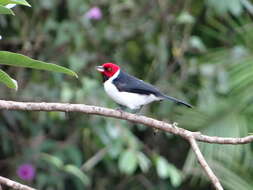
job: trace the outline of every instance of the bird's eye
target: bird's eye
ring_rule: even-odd
[[[112,68],[110,67],[106,69],[108,70],[106,71],[112,71]]]

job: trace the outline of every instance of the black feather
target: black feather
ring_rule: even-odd
[[[164,98],[170,100],[171,100],[177,103],[177,104],[181,104],[186,106],[190,108],[194,107],[193,106],[186,102],[175,98],[170,96],[164,95],[163,96]]]
[[[112,81],[113,83],[117,88],[120,91],[135,93],[146,95],[148,95],[152,94],[158,97],[162,97],[163,96],[161,92],[153,86],[141,80],[122,71],[120,71],[120,73],[117,78]]]
[[[146,95],[150,95],[152,94],[162,99],[167,99],[186,106],[192,108],[192,105],[189,104],[181,100],[162,94],[157,88],[152,85],[145,82],[141,80],[122,71],[120,71],[120,72],[117,78],[116,78],[112,81],[119,91],[129,92],[132,93],[136,93]]]

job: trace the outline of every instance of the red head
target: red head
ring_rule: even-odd
[[[118,65],[111,63],[105,63],[101,66],[97,66],[96,69],[104,75],[109,78],[113,76],[116,72],[120,70],[120,67]]]

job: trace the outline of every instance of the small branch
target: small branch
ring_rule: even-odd
[[[233,144],[235,145],[240,144],[244,144],[248,143],[253,142],[253,135],[248,136],[240,138],[228,138],[213,136],[202,135],[200,132],[192,132],[188,130],[181,128],[177,127],[177,125],[168,123],[151,118],[126,112],[100,107],[81,104],[54,103],[49,103],[41,102],[43,103],[27,102],[22,102],[8,101],[0,100],[0,110],[11,110],[34,111],[49,111],[72,112],[79,112],[87,114],[98,115],[108,117],[116,118],[145,125],[150,127],[168,132],[181,137],[189,141],[193,150],[195,153],[200,164],[213,184],[216,190],[223,190],[223,189],[218,179],[214,174],[211,169],[208,165],[199,149],[198,145],[196,141],[204,142],[208,143],[225,144]],[[5,184],[0,181],[0,183]]]
[[[199,141],[207,143],[216,144],[231,144],[236,145],[241,144],[245,144],[253,142],[253,135],[251,135],[240,138],[239,137],[233,138],[226,137],[225,139],[224,137],[210,136],[198,134],[194,135],[193,135],[196,140]]]
[[[106,154],[107,152],[107,148],[104,148],[100,150],[93,156],[82,165],[81,170],[86,171],[87,171],[93,168],[99,161],[103,159],[103,158]]]
[[[12,188],[16,190],[37,190],[35,189],[30,187],[19,183],[4,177],[0,176],[0,184],[2,184]]]
[[[198,160],[198,161],[205,172],[213,184],[216,189],[219,190],[223,190],[223,188],[220,183],[218,178],[215,175],[209,166],[201,152],[197,143],[195,139],[193,138],[195,137],[189,137],[188,139],[193,150]]]

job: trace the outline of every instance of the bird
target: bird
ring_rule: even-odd
[[[118,104],[122,109],[129,108],[129,109],[137,112],[145,105],[155,101],[168,100],[181,104],[190,108],[193,106],[186,102],[164,94],[154,86],[139,79],[129,74],[121,69],[120,66],[110,62],[102,64],[101,66],[96,66],[96,70],[102,74],[103,80],[104,89],[108,96]]]

